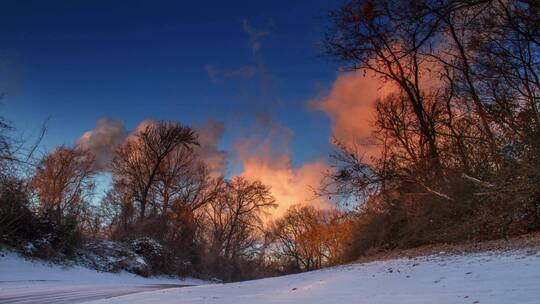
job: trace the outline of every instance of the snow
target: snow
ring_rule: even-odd
[[[487,303],[491,304],[524,303],[540,303],[540,253],[536,250],[525,249],[508,252],[490,252],[461,255],[447,255],[443,253],[433,256],[348,265],[300,274],[237,283],[204,285],[189,287],[162,289],[165,284],[189,285],[206,283],[196,279],[145,278],[129,273],[103,273],[79,266],[63,267],[24,259],[11,252],[0,252],[0,299],[4,297],[30,303],[28,299],[33,299],[40,303],[70,303],[74,299],[84,299],[92,304],[131,304],[154,303],[166,304],[199,303],[234,303],[238,304],[251,303],[263,304],[272,303],[368,303],[372,304],[419,303]]]
[[[127,272],[112,273],[108,272],[101,272],[80,266],[64,266],[53,264],[48,264],[42,261],[25,259],[10,251],[0,251],[0,295],[8,290],[20,288],[54,288],[60,286],[91,286],[95,285],[106,286],[162,285],[164,284],[187,285],[194,285],[206,283],[203,281],[191,278],[184,279],[165,277],[156,277],[146,278]]]
[[[525,303],[540,304],[540,254],[535,250],[518,250],[510,252],[490,252],[462,255],[441,255],[407,259],[401,259],[349,265],[294,275],[229,284],[220,284],[168,289],[129,295],[89,302],[93,304],[192,303],[233,303],[237,304],[252,303],[262,304],[273,303],[367,303],[374,304],[439,303],[487,303],[492,304]]]

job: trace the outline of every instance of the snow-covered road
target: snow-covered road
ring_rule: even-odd
[[[37,303],[44,304],[77,303],[145,292],[149,292],[190,285],[208,284],[204,281],[190,278],[183,279],[166,277],[156,277],[146,278],[125,272],[117,273],[100,272],[80,266],[63,266],[55,264],[49,264],[36,260],[27,260],[12,252],[6,251],[0,251],[0,304],[22,304]]]
[[[183,287],[182,285],[164,284],[144,285],[76,285],[69,284],[68,286],[58,286],[26,288],[15,288],[4,290],[0,292],[0,303],[5,304],[41,304],[45,303],[52,304],[64,304],[81,303],[94,300],[105,299],[125,295],[149,291],[154,291],[168,288]]]

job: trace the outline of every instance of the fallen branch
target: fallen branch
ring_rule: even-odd
[[[464,173],[462,173],[462,177],[479,185],[488,188],[495,188],[495,185],[492,184],[488,182],[482,181],[476,178],[470,176]]]
[[[449,196],[445,194],[435,190],[426,185],[420,181],[416,180],[410,180],[413,182],[419,185],[424,188],[424,189],[430,193],[445,199],[450,201],[454,201],[454,199]]]

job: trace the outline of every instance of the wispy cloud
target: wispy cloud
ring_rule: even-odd
[[[264,37],[269,36],[271,32],[270,29],[274,27],[272,19],[268,19],[267,24],[263,29],[252,26],[248,19],[242,19],[241,22],[243,31],[248,37],[248,45],[252,55],[250,61],[253,63],[242,66],[230,68],[215,67],[217,66],[210,64],[203,65],[203,68],[207,74],[211,82],[215,84],[221,83],[228,78],[240,78],[246,80],[256,77],[259,79],[261,89],[263,94],[267,92],[271,82],[272,78],[264,61],[264,59],[261,53],[262,47],[262,41]]]
[[[269,31],[261,29],[256,28],[251,25],[247,19],[243,19],[242,22],[242,26],[245,33],[248,34],[249,38],[249,46],[253,54],[255,57],[261,48],[261,39],[264,37],[269,35]]]
[[[220,83],[226,78],[239,78],[248,79],[252,78],[256,75],[257,71],[256,67],[249,65],[236,68],[224,69],[220,69],[209,64],[207,64],[203,67],[206,72],[210,80],[214,83]]]

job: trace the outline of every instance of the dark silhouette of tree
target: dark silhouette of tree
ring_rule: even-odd
[[[129,139],[115,151],[111,166],[111,170],[115,182],[128,186],[131,198],[137,202],[140,220],[145,219],[149,197],[157,181],[159,170],[172,152],[182,147],[187,148],[198,144],[194,131],[187,127],[182,126],[177,123],[164,121],[160,121],[155,123],[151,123],[142,130]]]

